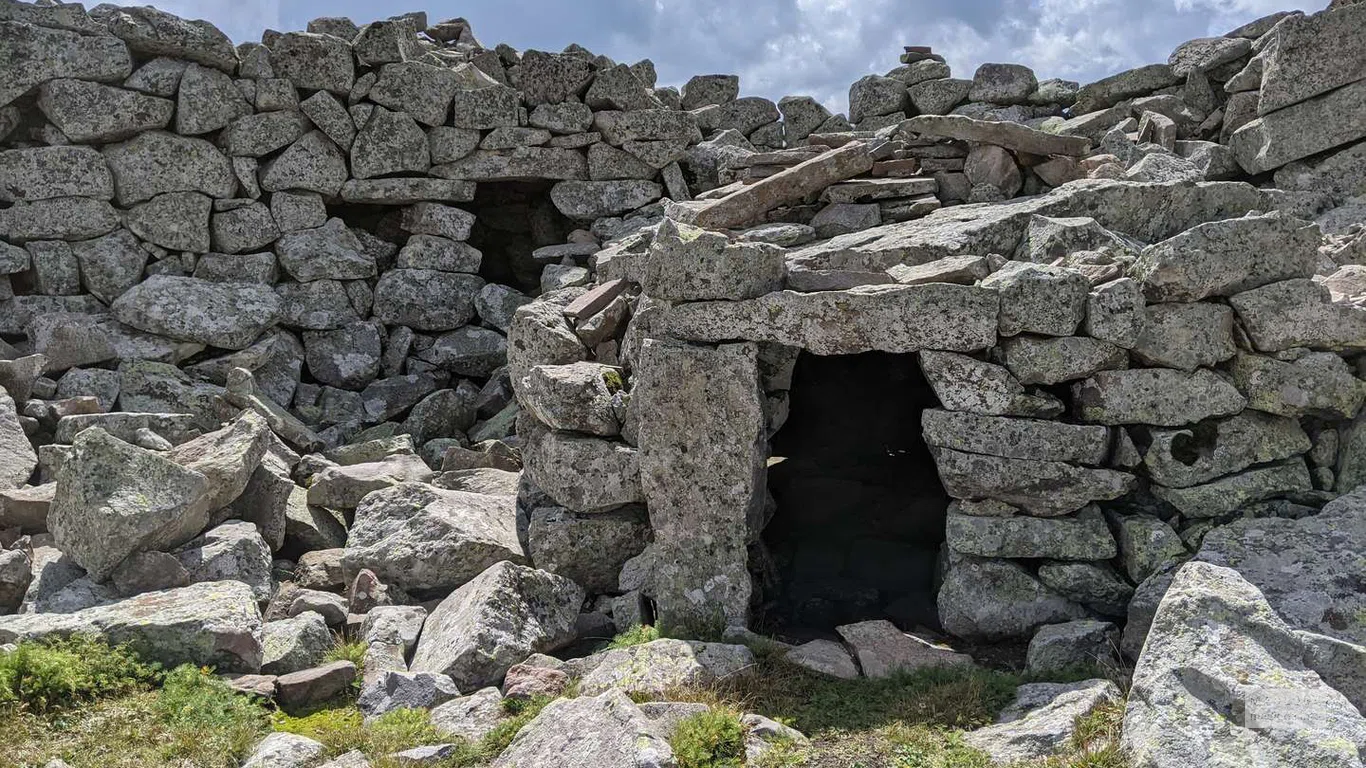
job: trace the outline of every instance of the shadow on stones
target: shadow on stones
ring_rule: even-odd
[[[769,485],[778,506],[762,537],[771,559],[773,577],[765,591],[762,621],[772,630],[796,639],[829,634],[836,625],[885,617],[908,629],[919,625],[938,629],[934,595],[936,564],[942,542],[948,498],[941,485],[930,452],[921,437],[921,411],[940,405],[922,374],[915,354],[875,353],[822,357],[803,352],[797,360],[790,396],[790,418],[772,440],[772,456],[783,458],[769,469]]]
[[[540,273],[544,265],[536,262],[531,255],[537,248],[565,243],[575,227],[572,221],[561,214],[551,201],[550,194],[553,181],[479,182],[474,202],[459,205],[477,216],[468,243],[482,252],[483,260],[480,274],[488,281],[513,286],[525,292],[534,294],[539,285]]]

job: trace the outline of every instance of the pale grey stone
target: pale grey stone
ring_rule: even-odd
[[[998,104],[1017,104],[1024,103],[1037,87],[1038,83],[1033,71],[1023,65],[986,63],[979,66],[974,75],[972,88],[968,96],[971,101]]]
[[[244,349],[276,322],[281,311],[281,300],[268,286],[240,283],[217,283],[185,277],[153,276],[122,294],[111,307],[112,313],[120,322],[142,331],[227,349]]]
[[[349,533],[343,564],[349,573],[368,568],[384,581],[407,591],[451,590],[462,586],[496,562],[526,563],[517,534],[514,498],[438,489],[416,483],[405,483],[367,495],[356,509],[355,521]]]
[[[265,191],[274,192],[285,190],[305,190],[336,197],[348,177],[346,155],[321,130],[308,132],[277,156],[264,164],[260,171],[260,185]]]
[[[950,563],[937,599],[940,617],[945,631],[959,637],[971,639],[1027,638],[1039,626],[1082,618],[1087,615],[1084,608],[1048,590],[1020,565],[1009,561],[956,556]]]
[[[906,83],[897,79],[875,75],[867,75],[855,82],[849,89],[849,122],[858,123],[866,118],[903,112],[908,101]]]
[[[244,99],[230,76],[215,69],[206,68],[192,63],[186,69],[180,81],[175,111],[176,117],[175,131],[182,135],[196,135],[208,133],[224,127],[238,118],[252,114],[252,106]]]
[[[979,415],[971,413],[933,408],[922,411],[922,435],[928,445],[970,452],[1011,458],[1071,462],[1095,466],[1104,465],[1109,455],[1111,438],[1109,429],[1101,426],[1072,425],[1038,420]]]
[[[1017,687],[1014,701],[997,718],[994,724],[964,733],[964,742],[971,747],[986,753],[994,764],[1004,765],[1045,759],[1066,753],[1077,733],[1079,719],[1104,705],[1121,701],[1124,696],[1112,681],[1098,679],[1069,684],[1053,683],[1031,683]]]
[[[230,160],[212,144],[202,139],[182,137],[162,131],[148,131],[125,142],[104,148],[102,152],[113,176],[118,203],[125,207],[167,192],[199,192],[214,198],[231,198],[236,185]]]
[[[1076,511],[1092,501],[1116,499],[1133,490],[1137,479],[1129,474],[1107,469],[1078,467],[1063,462],[1005,458],[966,453],[945,448],[932,449],[945,491],[956,499],[994,499],[1022,507],[1036,516],[1051,517]]]
[[[101,143],[125,139],[142,132],[166,127],[176,106],[168,100],[136,92],[81,80],[59,79],[44,83],[39,90],[37,105],[47,119],[72,141],[80,143]]]
[[[0,642],[15,642],[26,639],[38,639],[55,634],[97,633],[111,643],[129,645],[140,657],[170,667],[185,663],[217,667],[218,671],[254,673],[259,670],[262,658],[262,624],[255,598],[247,585],[229,581],[201,583],[182,588],[144,594],[107,605],[93,607],[67,614],[34,614],[0,617]]]
[[[996,289],[1000,294],[1001,307],[999,318],[1000,335],[1012,336],[1025,332],[1057,336],[1071,336],[1084,317],[1090,285],[1080,273],[1063,268],[1017,262],[1012,262],[982,281],[981,287]]]
[[[574,640],[574,623],[584,596],[582,590],[567,579],[504,561],[492,566],[445,598],[426,620],[410,669],[415,672],[447,673],[458,686],[471,690],[500,682],[508,669],[533,653],[552,651]]]
[[[197,193],[166,193],[139,204],[129,210],[124,217],[124,222],[128,229],[143,240],[168,249],[205,253],[211,249],[210,219],[213,202],[207,197]]]
[[[308,33],[290,32],[279,35],[270,45],[272,64],[278,76],[291,80],[297,88],[305,90],[324,90],[339,95],[347,95],[356,81],[354,60],[349,42],[327,35]]]
[[[1302,491],[1310,491],[1313,487],[1307,467],[1302,458],[1295,458],[1284,462],[1247,470],[1241,473],[1200,485],[1181,488],[1169,488],[1153,485],[1153,493],[1188,516],[1194,518],[1217,517],[1234,511],[1250,503]]]
[[[0,151],[0,201],[47,199],[56,197],[79,196],[107,200],[113,198],[114,191],[113,178],[102,156],[94,148],[77,146],[54,146]]]
[[[675,764],[674,755],[667,741],[657,734],[657,726],[647,719],[626,694],[620,691],[610,691],[600,695],[558,700],[550,705],[524,728],[494,763],[495,768],[564,763],[600,766],[604,768],[666,768]]]
[[[619,591],[618,577],[627,560],[640,554],[649,539],[650,525],[642,507],[631,507],[606,513],[582,514],[556,507],[540,507],[532,512],[528,531],[529,552],[534,566],[572,580],[590,594],[614,593]]]
[[[1255,349],[1264,352],[1277,352],[1299,347],[1352,351],[1366,348],[1366,308],[1332,302],[1329,288],[1308,279],[1297,279],[1274,283],[1232,296],[1230,301]]]
[[[467,739],[471,741],[478,741],[495,728],[502,719],[502,695],[497,687],[487,687],[465,696],[454,699],[431,710],[430,717],[433,726],[443,733]]]
[[[301,113],[290,110],[252,114],[232,120],[220,135],[220,142],[228,154],[234,156],[261,157],[272,153],[293,143],[311,130],[311,122]]]
[[[1132,369],[1121,371],[1101,371],[1072,387],[1075,414],[1084,421],[1103,424],[1149,424],[1159,426],[1184,426],[1212,417],[1236,414],[1247,405],[1247,399],[1231,384],[1209,370],[1200,369],[1190,373],[1166,369]]]
[[[591,666],[580,681],[580,692],[595,696],[614,689],[630,694],[661,696],[672,690],[694,685],[707,685],[741,676],[751,671],[755,663],[753,653],[744,645],[661,639],[631,647],[609,650],[591,657],[587,663]]]
[[[374,296],[374,313],[376,318],[388,324],[403,325],[422,331],[441,331],[455,329],[467,323],[474,315],[474,298],[484,286],[484,281],[478,276],[429,270],[396,269],[385,272],[375,287]]]
[[[941,404],[947,409],[985,415],[1005,415],[1050,418],[1063,412],[1063,404],[1055,397],[1042,393],[1026,393],[1019,381],[1004,367],[981,361],[965,355],[927,350],[920,354],[921,369]]]
[[[1230,367],[1233,383],[1247,398],[1249,408],[1288,417],[1316,416],[1329,419],[1348,419],[1357,415],[1366,399],[1366,382],[1353,375],[1350,367],[1338,355],[1328,352],[1313,352],[1289,362],[1252,354],[1239,354]]]
[[[624,444],[568,433],[548,432],[532,440],[524,456],[527,474],[544,491],[559,504],[575,511],[592,512],[644,501],[640,483],[638,451]]]
[[[1154,574],[1169,568],[1175,563],[1189,556],[1179,536],[1167,523],[1158,518],[1145,515],[1113,515],[1112,520],[1119,545],[1124,568],[1131,581],[1141,583]]]
[[[1337,89],[1273,112],[1265,113],[1234,131],[1230,143],[1239,164],[1248,173],[1255,174],[1273,170],[1286,164],[1366,137],[1366,128],[1353,119],[1366,101],[1366,78]]]
[[[326,748],[321,742],[300,735],[284,732],[273,732],[258,743],[243,764],[243,768],[305,768],[313,764],[324,755]]]
[[[949,514],[946,527],[946,543],[960,553],[985,557],[1030,558],[1082,561],[1106,560],[1115,556],[1118,550],[1103,517],[1095,507],[1087,506],[1074,516],[1043,519],[1023,516],[1001,517],[985,517],[960,514]]]
[[[0,57],[9,63],[13,75],[0,90],[0,105],[7,105],[41,83],[58,78],[76,78],[101,82],[120,82],[132,72],[132,63],[128,48],[117,39],[106,35],[83,35],[73,31],[52,28],[6,17],[0,23]],[[43,13],[34,6],[17,5],[22,9]]]
[[[107,202],[83,197],[63,197],[29,202],[20,201],[0,211],[0,237],[18,244],[33,240],[85,240],[101,236],[117,228],[120,223],[119,213]]]
[[[836,631],[851,650],[864,677],[881,678],[927,668],[972,666],[972,657],[947,647],[934,644],[914,635],[903,632],[890,622],[883,620],[874,620],[836,627]]]
[[[787,652],[783,658],[793,664],[824,675],[841,679],[856,679],[860,674],[860,670],[850,655],[840,643],[829,640],[817,639],[802,644]]]
[[[418,456],[397,454],[387,457],[381,461],[360,463],[352,465],[327,467],[317,474],[308,489],[308,503],[330,509],[354,510],[370,493],[409,482],[421,483],[431,479],[434,474]]]
[[[283,268],[300,283],[316,280],[349,280],[373,277],[377,271],[375,261],[341,218],[331,218],[321,227],[296,231],[282,235],[275,244],[275,251]]]
[[[1135,279],[1142,281],[1148,301],[1193,301],[1212,296],[1228,296],[1279,281],[1309,277],[1316,269],[1319,234],[1314,226],[1280,212],[1205,223],[1145,249],[1133,269]]]
[[[1233,570],[1204,563],[1184,565],[1161,601],[1136,668],[1120,743],[1139,765],[1172,766],[1220,753],[1247,765],[1276,765],[1306,761],[1328,766],[1350,766],[1358,761],[1357,752],[1366,741],[1366,720],[1341,694],[1326,686],[1318,675],[1303,666],[1303,645],[1260,592]],[[1244,726],[1231,731],[1226,713],[1238,711]],[[1227,640],[1213,645],[1200,639],[1212,632]],[[1200,670],[1197,685],[1189,680],[1191,668]]]
[[[1154,481],[1167,487],[1186,487],[1211,480],[1254,465],[1279,461],[1308,451],[1311,446],[1309,438],[1294,419],[1249,410],[1227,419],[1205,421],[1190,428],[1178,430],[1152,430],[1150,444],[1144,454],[1144,463]]]
[[[1044,338],[1029,336],[1017,336],[1003,340],[1000,348],[1006,368],[1023,384],[1036,384],[1051,385],[1084,378],[1102,370],[1122,369],[1128,367],[1128,355],[1124,349],[1107,341],[1084,337],[1060,337]]]

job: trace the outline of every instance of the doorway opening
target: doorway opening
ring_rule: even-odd
[[[546,264],[536,262],[532,255],[537,248],[565,243],[575,223],[561,214],[551,201],[550,191],[555,182],[547,180],[479,182],[473,202],[460,206],[477,215],[468,243],[483,253],[481,274],[487,281],[512,286],[533,296],[539,287],[541,271]]]
[[[921,411],[939,405],[913,354],[870,353],[822,357],[802,351],[794,369],[788,420],[772,439],[768,481],[777,509],[762,535],[777,583],[764,592],[763,620],[767,627],[796,639],[826,635],[836,626],[871,619],[889,619],[905,630],[920,626],[939,629],[935,600],[935,579],[948,502],[930,453],[921,436]]]

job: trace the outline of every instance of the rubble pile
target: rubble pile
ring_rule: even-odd
[[[1235,654],[1267,686],[1307,691],[1342,733],[1359,734],[1366,617],[1362,597],[1366,420],[1366,4],[1337,2],[1320,13],[1282,12],[1178,47],[1167,60],[1086,84],[1044,79],[1022,65],[989,63],[962,79],[928,46],[907,46],[897,67],[851,85],[848,114],[833,114],[809,96],[743,97],[738,76],[710,74],[662,87],[649,60],[623,64],[573,45],[558,53],[481,45],[467,22],[407,14],[363,25],[333,17],[236,45],[214,27],[151,8],[0,2],[0,332],[0,642],[95,631],[161,663],[212,665],[247,690],[293,708],[324,700],[353,684],[355,665],[321,662],[336,630],[368,641],[360,704],[367,714],[423,706],[446,733],[476,740],[496,724],[501,698],[577,686],[581,697],[552,704],[505,752],[498,765],[544,764],[585,731],[583,762],[602,752],[671,766],[664,725],[680,717],[629,698],[745,673],[767,607],[783,589],[764,532],[785,512],[768,488],[772,440],[788,420],[801,356],[911,355],[935,397],[915,426],[949,502],[927,627],[897,626],[886,595],[859,595],[877,614],[788,648],[790,662],[849,678],[973,661],[924,637],[979,643],[1028,640],[1035,670],[1108,656],[1115,637],[1138,668],[1125,737],[1145,765],[1193,764],[1164,730],[1183,727],[1170,701],[1196,712],[1172,659],[1200,657],[1184,627],[1209,606],[1249,612],[1220,631],[1255,636]],[[1050,755],[1018,752],[1022,730],[1073,719],[1119,692],[1097,681],[1072,687],[1022,687],[1015,713],[972,742],[1004,762]],[[1314,738],[1250,733],[1238,748],[1289,765]],[[681,638],[595,653],[595,642],[644,623]],[[751,714],[751,759],[793,730]],[[273,755],[319,753],[276,733],[248,764],[281,765]],[[1256,697],[1220,681],[1228,712]]]

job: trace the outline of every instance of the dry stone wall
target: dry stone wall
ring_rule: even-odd
[[[1029,637],[1038,627],[1081,618],[1127,620],[1126,649],[1135,656],[1162,592],[1184,560],[1236,561],[1262,526],[1298,526],[1366,481],[1366,102],[1366,4],[1276,15],[1178,47],[1167,60],[1084,85],[1043,79],[1018,64],[987,64],[961,79],[929,48],[908,46],[899,66],[851,85],[848,115],[833,115],[809,96],[743,97],[737,76],[708,74],[662,88],[649,60],[623,65],[574,45],[558,53],[483,46],[463,19],[432,23],[420,12],[360,26],[336,17],[236,46],[211,25],[147,8],[0,1],[0,459],[0,614],[0,643],[92,627],[168,659],[281,675],[282,696],[303,696],[305,672],[345,687],[347,670],[319,668],[318,625],[358,627],[371,643],[369,671],[447,677],[463,692],[498,681],[529,656],[651,620],[697,636],[758,622],[766,595],[764,530],[781,511],[766,488],[771,437],[784,426],[799,355],[914,354],[939,403],[922,414],[921,435],[949,497],[937,619],[947,634],[978,642]],[[1298,629],[1361,638],[1356,597],[1334,591],[1318,609],[1276,605]],[[831,669],[859,668],[836,646],[806,650]],[[380,702],[400,683],[366,677]],[[498,630],[508,614],[526,622],[516,639]]]

